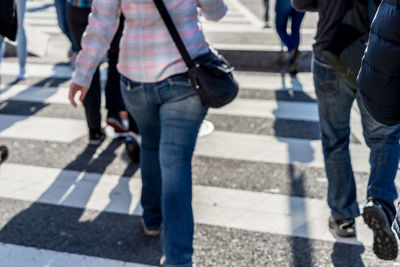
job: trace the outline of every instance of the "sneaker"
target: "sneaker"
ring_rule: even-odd
[[[132,133],[130,133],[126,136],[125,141],[125,145],[126,151],[128,155],[132,162],[137,163],[140,161],[140,144],[137,137]]]
[[[97,146],[101,144],[104,141],[105,137],[105,133],[102,131],[98,132],[98,131],[94,132],[90,132],[89,135],[89,141],[88,145],[91,146]]]
[[[26,78],[26,72],[24,68],[22,68],[17,76],[17,80],[22,80]]]
[[[298,73],[297,68],[297,63],[299,58],[300,52],[298,50],[294,50],[296,51],[290,53],[289,63],[288,72],[292,75],[296,75]]]
[[[398,240],[400,241],[400,203],[399,201],[397,208],[397,212],[393,221],[392,228],[392,230],[395,234]]]
[[[142,228],[145,235],[148,236],[152,237],[159,236],[161,231],[160,228],[156,229],[149,229],[146,225],[143,219],[141,219]]]
[[[365,222],[372,230],[374,234],[373,250],[377,257],[384,260],[393,260],[397,258],[398,251],[398,247],[396,238],[394,234],[391,229],[391,224],[392,220],[386,210],[387,208],[384,202],[376,199],[368,199],[363,211],[362,215]]]
[[[127,132],[127,130],[123,123],[121,116],[119,112],[108,112],[106,123],[112,127],[116,133],[123,133]]]
[[[329,227],[334,233],[340,237],[347,238],[357,237],[356,236],[355,223],[355,219],[335,219],[331,216],[330,215],[329,222]]]

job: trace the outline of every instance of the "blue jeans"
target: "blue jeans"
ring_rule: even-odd
[[[146,226],[151,229],[158,229],[163,224],[162,236],[163,248],[166,258],[166,266],[192,266],[194,223],[191,204],[192,198],[192,173],[191,162],[199,129],[208,109],[202,105],[199,97],[189,82],[186,74],[179,74],[157,83],[140,83],[132,81],[125,77],[121,76],[121,87],[122,95],[128,111],[136,120],[142,139],[140,161],[142,177],[142,192],[141,201],[144,211],[143,216]]]
[[[300,41],[300,27],[305,13],[296,11],[291,5],[290,0],[277,0],[275,10],[276,14],[275,19],[276,30],[282,41],[287,47],[289,52],[293,50],[293,49],[298,50],[299,45]],[[290,36],[287,32],[287,26],[289,18],[291,18],[291,33]]]
[[[67,1],[65,0],[55,0],[55,5],[57,17],[58,25],[61,30],[68,39],[69,40],[71,45],[71,49],[70,50],[77,53],[77,49],[72,38],[72,36],[68,26],[67,19],[66,9]]]
[[[350,121],[350,113],[353,102],[357,98],[362,120],[363,132],[366,143],[370,149],[370,176],[367,191],[367,197],[383,200],[393,205],[393,201],[398,197],[394,181],[399,164],[400,148],[399,142],[400,126],[391,127],[385,126],[375,121],[369,114],[362,103],[358,90],[349,86],[344,79],[340,76],[326,63],[315,55],[313,61],[313,72],[315,88],[318,101],[319,112],[322,135],[322,141],[326,172],[328,180],[328,204],[335,219],[347,219],[354,218],[360,215],[359,207],[356,200],[356,189],[349,151]]]
[[[17,8],[18,29],[17,32],[17,51],[19,62],[20,69],[25,69],[27,54],[27,41],[25,32],[23,24],[24,23],[24,19],[26,8],[26,0],[18,0],[16,1],[15,1]],[[3,46],[4,37],[0,35],[0,48]],[[0,58],[4,55],[0,54]],[[2,53],[2,48],[0,50]]]

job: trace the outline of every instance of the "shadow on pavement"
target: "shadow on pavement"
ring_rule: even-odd
[[[139,165],[129,165],[110,194],[103,197],[109,201],[102,211],[78,208],[73,207],[86,207],[100,179],[106,179],[107,177],[101,178],[108,165],[112,163],[116,156],[115,152],[123,142],[114,139],[103,151],[87,146],[78,157],[64,168],[45,192],[32,204],[27,208],[22,208],[28,203],[21,201],[15,201],[15,205],[19,206],[21,211],[10,220],[0,231],[0,242],[57,251],[146,264],[157,265],[162,254],[159,238],[148,238],[143,234],[140,222],[140,217],[128,214],[132,195],[128,186],[129,179],[124,175],[131,177],[137,169]],[[118,206],[120,213],[106,212],[107,208]],[[42,253],[43,257],[52,257],[51,254]],[[48,203],[57,203],[60,205],[46,204]],[[96,173],[89,172],[95,169]],[[79,168],[79,171],[73,171]]]
[[[333,249],[331,256],[332,262],[335,267],[349,266],[356,267],[363,267],[365,266],[361,258],[361,254],[363,254],[365,250],[363,246],[357,246],[340,243],[335,243]]]

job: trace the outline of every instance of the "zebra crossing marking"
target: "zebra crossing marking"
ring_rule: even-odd
[[[152,267],[149,265],[138,264],[136,263],[124,262],[111,259],[106,259],[97,257],[81,255],[63,252],[59,252],[48,250],[16,245],[4,243],[0,242],[0,266],[7,267],[50,267],[89,267],[87,266],[96,267]]]
[[[70,143],[77,139],[86,135],[87,133],[87,126],[85,121],[79,120],[60,118],[52,118],[32,116],[8,115],[0,114],[0,137],[9,138],[40,140],[44,140],[59,142]]]
[[[201,224],[283,235],[294,236],[327,241],[334,241],[357,245],[361,243],[371,245],[372,234],[359,218],[357,226],[360,232],[358,239],[337,239],[330,234],[326,221],[329,216],[329,210],[324,200],[288,196],[270,193],[257,192],[198,185],[193,186],[193,206],[195,222]],[[142,212],[139,202],[141,185],[138,172],[133,178],[101,174],[15,164],[4,164],[1,171],[0,188],[0,197],[5,198],[94,210],[136,215],[140,216]]]

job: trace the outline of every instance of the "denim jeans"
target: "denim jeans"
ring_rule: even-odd
[[[296,11],[291,5],[290,0],[277,0],[275,10],[276,14],[275,19],[276,30],[282,41],[286,46],[289,52],[294,49],[298,50],[300,42],[300,27],[305,13]],[[289,18],[291,18],[291,33],[290,36],[287,32],[287,26]]]
[[[325,162],[325,167],[328,180],[328,204],[335,219],[348,219],[358,217],[360,213],[356,198],[356,189],[349,151],[350,123],[350,113],[353,102],[356,98],[360,110],[365,141],[370,149],[370,174],[367,191],[367,198],[371,197],[385,201],[393,206],[393,201],[398,197],[394,181],[399,164],[400,149],[399,140],[400,126],[391,127],[385,126],[375,121],[369,114],[362,103],[358,90],[352,87],[325,62],[316,56],[313,60],[313,72],[315,88],[318,101],[319,112],[322,135],[322,143]]]
[[[162,240],[167,266],[192,266],[191,261],[193,250],[193,244],[194,225],[191,202],[192,198],[192,171],[191,162],[200,126],[207,112],[207,108],[202,105],[199,97],[189,82],[187,74],[179,74],[162,81],[154,83],[140,83],[132,81],[125,77],[121,76],[121,90],[127,109],[136,120],[142,139],[140,161],[142,177],[142,190],[141,203],[144,209],[143,218],[147,226],[151,229],[157,229],[162,225]]]
[[[71,47],[71,51],[76,52],[78,51],[76,46],[74,43],[70,30],[68,26],[66,9],[67,5],[67,0],[55,0],[54,2],[56,10],[58,25],[61,30],[68,39],[70,41]]]
[[[20,69],[25,69],[27,54],[27,41],[25,32],[24,27],[24,19],[26,8],[26,0],[19,0],[15,1],[17,8],[18,29],[17,32],[17,51],[19,62]],[[0,57],[4,56],[3,55],[3,49],[1,49],[3,45],[4,37],[0,35],[0,53],[1,51]]]

